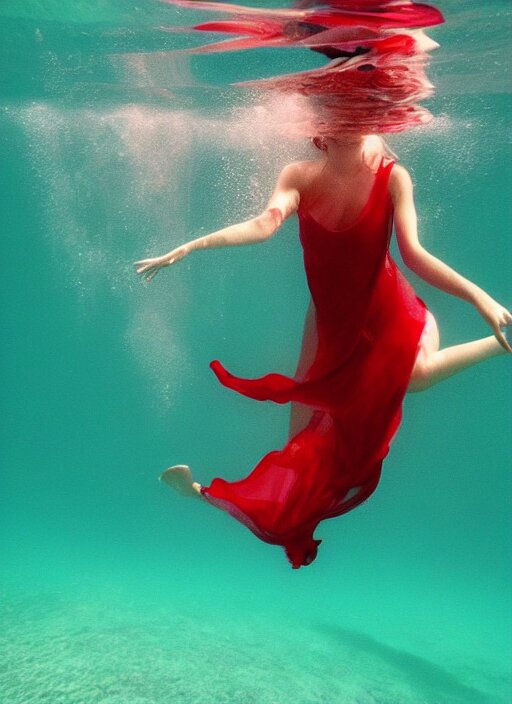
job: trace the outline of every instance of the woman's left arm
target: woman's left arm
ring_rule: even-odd
[[[300,195],[297,187],[301,171],[300,164],[290,164],[284,168],[279,176],[276,186],[264,212],[250,220],[223,228],[217,231],[190,241],[159,257],[148,258],[134,262],[138,272],[149,283],[161,269],[177,262],[192,252],[197,250],[239,245],[246,245],[263,242],[269,239],[277,232],[284,220],[298,209]]]
[[[419,241],[417,227],[417,219],[413,194],[413,185],[407,169],[395,164],[390,177],[389,188],[394,207],[394,220],[398,246],[405,265],[415,273],[430,284],[448,293],[467,301],[475,306],[482,316],[491,327],[498,341],[507,351],[512,352],[512,348],[500,328],[512,324],[512,314],[474,283],[463,277],[443,262],[425,250]]]

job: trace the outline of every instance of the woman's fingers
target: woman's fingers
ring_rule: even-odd
[[[488,297],[488,300],[478,309],[493,331],[496,338],[505,351],[512,353],[512,347],[504,330],[512,325],[512,313],[496,301]]]
[[[148,258],[150,259],[145,259],[134,262],[134,266],[135,266],[139,268],[143,268],[154,265],[157,261],[155,258]]]
[[[152,260],[140,266],[136,269],[136,273],[139,274],[145,278],[147,278],[147,275],[151,273],[160,269],[161,267],[166,265],[166,264],[159,262],[154,261],[156,260]],[[139,264],[137,261],[135,265]]]
[[[143,260],[133,263],[136,268],[137,273],[142,274],[145,272],[154,268],[160,268],[166,266],[175,262],[177,257],[173,257],[169,257],[156,259]]]
[[[505,330],[506,328],[510,328],[512,325],[512,313],[506,309],[502,308],[499,314],[497,324],[495,328],[495,333],[497,338],[500,343],[508,352],[512,352],[512,347],[507,337]]]
[[[495,335],[498,341],[505,350],[512,353],[512,347],[507,339],[506,335],[504,334],[503,329],[507,325],[497,325],[494,329]]]
[[[151,281],[154,277],[158,271],[160,269],[153,267],[152,267],[142,273],[141,274],[142,279],[146,281]]]
[[[512,348],[511,346],[504,335],[500,330],[496,335],[498,341],[501,345],[507,352],[512,353]]]
[[[155,267],[155,263],[147,263],[142,265],[141,265],[136,269],[136,273],[142,275]]]
[[[137,274],[138,273],[144,276],[145,275],[155,269],[155,265],[154,264],[152,265],[147,265],[137,270]]]
[[[142,275],[145,280],[149,282],[150,281],[151,281],[158,272],[160,270],[160,266],[152,266]]]
[[[150,282],[161,268],[171,265],[183,258],[187,254],[187,250],[185,246],[181,246],[169,254],[162,257],[145,259],[134,262],[134,266],[136,267],[136,273],[141,275],[147,282]]]

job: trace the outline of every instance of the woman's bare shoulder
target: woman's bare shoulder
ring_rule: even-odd
[[[293,162],[284,167],[281,173],[281,177],[292,183],[297,187],[304,184],[306,182],[319,171],[321,160],[306,160]]]
[[[412,182],[412,180],[409,172],[402,164],[394,163],[391,171],[390,178],[390,182],[393,181],[401,183]]]
[[[407,169],[401,165],[395,163],[391,171],[389,179],[389,191],[392,197],[396,197],[405,192],[411,192],[413,188],[413,183],[410,175]]]

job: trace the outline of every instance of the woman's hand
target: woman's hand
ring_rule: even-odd
[[[190,251],[188,245],[182,245],[166,254],[160,257],[144,259],[136,262],[135,263],[137,274],[140,274],[148,283],[154,278],[161,268],[168,266],[175,263],[186,256]]]
[[[503,348],[509,352],[512,352],[512,348],[503,331],[504,327],[512,325],[512,313],[492,298],[487,294],[482,292],[478,297],[475,303],[477,309],[493,330],[496,338]]]

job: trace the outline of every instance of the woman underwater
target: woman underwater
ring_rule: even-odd
[[[313,562],[320,541],[312,536],[319,521],[346,513],[367,499],[379,483],[381,466],[401,419],[401,407],[404,393],[424,390],[464,369],[493,356],[512,351],[504,331],[512,322],[512,314],[484,291],[425,250],[419,241],[411,178],[404,167],[395,163],[379,136],[350,134],[314,138],[322,158],[289,164],[282,171],[266,209],[259,216],[184,244],[162,256],[136,262],[137,272],[149,282],[164,267],[174,264],[195,250],[263,242],[275,235],[284,220],[297,212],[311,302],[306,317],[301,354],[294,378],[275,373],[253,380],[233,376],[216,360],[210,365],[222,384],[252,398],[292,404],[289,440],[282,450],[268,453],[245,479],[231,483],[216,477],[208,488],[194,481],[187,465],[171,466],[160,477],[181,495],[201,498],[231,514],[263,540],[283,547],[293,569]],[[390,257],[389,250],[393,221],[400,253],[406,266],[431,285],[473,304],[494,332],[492,336],[440,349],[437,323]]]

